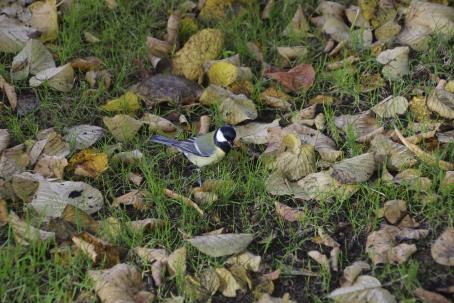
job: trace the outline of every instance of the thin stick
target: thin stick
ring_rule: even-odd
[[[190,199],[179,194],[171,190],[166,188],[165,190],[164,188],[164,195],[169,198],[177,200],[179,200],[185,204],[186,205],[194,208],[199,214],[203,216],[205,214],[204,213],[196,203]]]

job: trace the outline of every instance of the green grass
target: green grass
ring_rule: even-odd
[[[282,277],[276,284],[275,296],[282,296],[286,291],[298,302],[327,302],[325,295],[339,285],[339,274],[324,271],[307,256],[307,251],[318,249],[325,253],[330,253],[311,241],[318,227],[322,227],[342,244],[340,269],[357,260],[366,260],[365,245],[367,234],[378,229],[380,221],[375,214],[387,199],[406,199],[411,214],[431,231],[429,238],[416,242],[419,250],[405,265],[375,267],[372,273],[384,283],[397,281],[386,287],[400,300],[412,298],[412,291],[419,286],[432,285],[438,275],[454,279],[448,268],[437,265],[430,258],[430,244],[445,227],[454,225],[452,193],[438,192],[438,185],[444,173],[437,168],[420,165],[423,174],[433,180],[432,192],[439,195],[436,202],[426,203],[425,196],[406,187],[377,181],[361,185],[359,191],[348,200],[336,199],[318,202],[301,202],[291,198],[278,198],[281,202],[302,209],[307,214],[300,222],[291,224],[277,217],[273,206],[277,198],[266,193],[265,181],[269,173],[261,159],[253,160],[246,150],[234,150],[223,162],[203,170],[203,178],[231,180],[235,186],[220,195],[220,200],[213,205],[202,206],[209,216],[201,218],[193,209],[165,197],[161,190],[165,186],[188,197],[198,175],[191,171],[189,163],[179,154],[168,154],[164,148],[147,143],[149,132],[143,131],[131,142],[123,145],[122,150],[140,149],[146,156],[139,164],[130,165],[112,164],[104,174],[95,180],[83,179],[102,191],[107,203],[96,217],[102,219],[112,216],[123,222],[150,217],[164,219],[165,226],[144,235],[125,228],[116,236],[101,231],[100,235],[111,242],[129,249],[138,246],[161,247],[171,251],[185,245],[188,249],[188,271],[194,274],[212,266],[222,266],[224,259],[207,257],[185,244],[185,237],[198,235],[222,227],[225,232],[251,232],[257,236],[250,248],[252,252],[262,256],[269,268],[306,268],[320,273],[319,277]],[[107,100],[120,95],[140,79],[141,61],[148,70],[152,68],[146,57],[146,35],[160,37],[164,34],[168,12],[177,7],[179,1],[119,1],[119,7],[113,11],[105,9],[104,1],[84,0],[61,18],[59,38],[50,48],[57,56],[59,65],[78,57],[93,56],[100,58],[113,77],[111,90],[101,89],[90,93],[82,73],[78,73],[75,88],[68,94],[59,93],[45,87],[37,89],[41,105],[39,111],[20,118],[0,107],[0,128],[8,128],[16,145],[34,137],[39,130],[54,126],[59,132],[65,127],[84,123],[102,125],[103,112],[97,108]],[[293,15],[298,1],[289,0],[273,11],[268,22],[261,21],[258,6],[242,16],[217,25],[227,36],[224,57],[239,52],[244,65],[259,69],[245,45],[250,41],[258,41],[262,44],[266,62],[276,63],[279,59],[274,47],[284,45],[306,45],[311,51],[297,63],[311,63],[316,68],[317,80],[312,88],[296,97],[294,111],[303,108],[310,98],[320,94],[333,96],[342,103],[324,108],[327,123],[326,132],[349,157],[361,154],[368,149],[357,143],[352,131],[343,136],[334,126],[334,118],[341,114],[355,114],[369,108],[390,94],[411,97],[416,88],[428,93],[437,83],[429,77],[412,75],[367,93],[361,91],[361,79],[364,74],[378,73],[381,68],[367,51],[361,52],[361,61],[352,68],[347,66],[334,72],[326,72],[326,66],[332,59],[321,53],[325,39],[319,34],[303,37],[285,37],[281,33]],[[38,243],[28,247],[16,246],[11,229],[0,227],[0,302],[73,302],[80,292],[94,290],[85,272],[94,267],[86,257],[78,255],[64,261],[52,259],[47,244]],[[454,64],[444,64],[450,58],[454,61],[454,50],[440,37],[435,37],[426,53],[411,53],[411,68],[414,72],[417,66],[424,66],[431,74],[446,78],[454,75]],[[128,179],[129,172],[140,172],[144,177],[144,183],[140,187],[146,194],[147,209],[142,211],[115,209],[110,206],[112,199],[136,188]],[[167,278],[158,295],[162,297],[184,293],[183,278],[178,276],[177,281]],[[208,108],[196,108],[184,113],[194,122],[202,113],[213,116],[212,128],[223,124],[218,112]],[[0,74],[7,78],[13,56],[1,54]],[[258,99],[258,93],[269,81],[259,77],[255,82],[254,99],[261,109],[265,108]],[[97,44],[87,44],[83,39],[83,31],[90,31],[102,40]],[[106,150],[116,141],[109,135],[94,146],[100,150]],[[439,152],[447,160],[454,161],[454,149],[452,145]],[[314,1],[304,1],[304,11],[310,15],[318,4]],[[126,262],[136,264],[144,271],[150,269],[132,256]],[[20,90],[29,90],[27,81],[13,83]],[[15,203],[10,208],[21,213],[24,206]],[[339,228],[339,222],[349,222],[348,228]],[[168,113],[157,108],[151,111],[161,115]],[[192,133],[182,131],[178,136],[187,137]],[[404,123],[411,122],[412,116],[402,118]],[[345,49],[338,59],[349,55]]]

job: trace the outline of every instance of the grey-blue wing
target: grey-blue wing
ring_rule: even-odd
[[[150,140],[154,142],[175,147],[183,152],[192,154],[203,157],[209,157],[215,150],[213,138],[213,133],[198,137],[193,137],[183,141],[178,141],[170,138],[157,135],[151,137]]]

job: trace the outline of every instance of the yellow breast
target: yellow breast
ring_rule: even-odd
[[[218,162],[225,157],[225,152],[221,149],[217,147],[216,146],[215,152],[209,157],[202,157],[192,154],[185,153],[186,156],[190,162],[199,167],[201,167],[217,163]]]

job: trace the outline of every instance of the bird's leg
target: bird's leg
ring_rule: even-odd
[[[200,188],[202,185],[201,170],[201,168],[197,168],[196,170],[198,174],[198,184]]]

